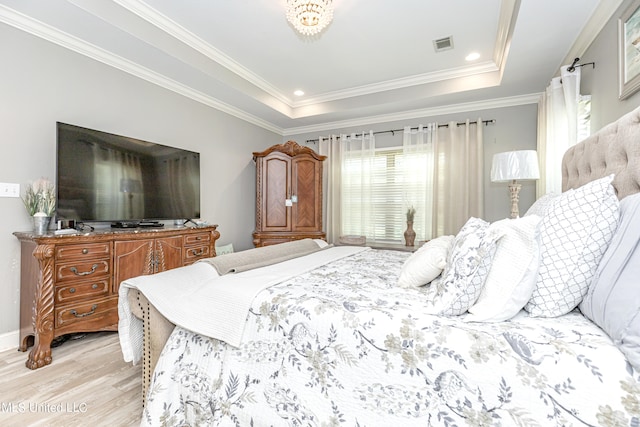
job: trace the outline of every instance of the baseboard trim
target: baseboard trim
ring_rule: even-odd
[[[8,332],[0,335],[0,351],[3,351],[13,349],[17,349],[19,345],[19,330],[15,330],[17,331]]]

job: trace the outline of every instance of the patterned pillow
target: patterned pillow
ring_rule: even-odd
[[[465,313],[476,301],[486,280],[496,248],[496,242],[501,236],[499,230],[489,230],[489,223],[477,218],[470,218],[455,237],[454,243],[446,265],[441,277],[431,282],[426,293],[428,304],[426,312],[430,314],[453,316]]]
[[[507,219],[495,222],[489,228],[501,228],[505,230],[505,234],[498,242],[496,252],[486,282],[476,303],[471,307],[465,321],[486,322],[498,322],[510,319],[518,313],[530,299],[536,284],[539,265],[539,224],[542,218],[533,214],[517,219]]]
[[[594,181],[574,190],[563,193],[553,204],[543,217],[540,227],[541,241],[541,257],[539,274],[532,297],[525,307],[532,317],[556,317],[570,312],[582,301],[601,258],[607,248],[618,223],[619,213],[619,203],[611,183],[614,175]]]
[[[442,236],[428,241],[409,257],[403,265],[399,276],[398,285],[402,287],[418,287],[426,285],[440,275],[446,265],[447,259],[454,240],[454,236]]]

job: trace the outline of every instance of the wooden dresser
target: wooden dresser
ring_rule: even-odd
[[[253,242],[256,247],[285,242],[305,238],[325,239],[326,235],[323,231],[322,220],[322,180],[323,162],[327,157],[319,155],[308,147],[304,147],[291,140],[283,144],[275,145],[262,152],[253,152],[253,158],[256,163],[256,224],[253,236]]]
[[[70,333],[109,330],[118,330],[118,288],[122,281],[135,276],[151,274],[190,264],[199,259],[215,256],[215,242],[220,236],[216,225],[195,228],[181,227],[143,228],[122,230],[114,229],[71,235],[37,235],[19,232],[13,233],[21,242],[20,350],[25,351],[33,344],[26,363],[27,368],[36,369],[51,363],[51,343],[54,338]]]

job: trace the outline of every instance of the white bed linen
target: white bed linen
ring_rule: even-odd
[[[159,273],[155,275],[141,276],[123,281],[119,288],[118,315],[119,313],[118,333],[124,360],[136,364],[141,360],[143,348],[143,321],[134,316],[129,305],[128,292],[132,289],[140,289],[145,290],[157,286],[158,290],[175,292],[176,286],[181,286],[185,283],[195,286],[219,276],[216,270],[210,264],[202,263],[196,263],[188,266]]]
[[[604,332],[576,311],[557,318],[531,318],[524,311],[509,321],[496,323],[465,323],[461,318],[425,315],[425,288],[404,289],[397,286],[398,273],[408,253],[374,250],[348,256],[261,291],[253,302],[240,348],[177,327],[168,341],[154,373],[143,418],[143,425],[254,426],[436,426],[491,425],[634,426],[640,423],[640,373],[634,371]]]
[[[120,315],[119,329],[125,361],[139,361],[139,350],[131,350],[134,344],[140,349],[140,342],[136,337],[142,336],[139,322],[131,318],[127,295],[129,289],[138,289],[161,314],[171,322],[191,331],[222,340],[236,347],[241,341],[249,308],[256,294],[263,289],[281,282],[335,260],[369,249],[365,247],[332,247],[300,257],[264,267],[220,276],[205,271],[201,268],[190,270],[182,277],[180,271],[172,270],[153,276],[142,276],[123,281],[119,291],[119,310]]]

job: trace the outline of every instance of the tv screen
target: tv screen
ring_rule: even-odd
[[[145,220],[190,219],[200,218],[200,170],[199,153],[63,123],[57,122],[57,202],[56,211],[58,219],[72,219],[85,222],[133,222]]]

